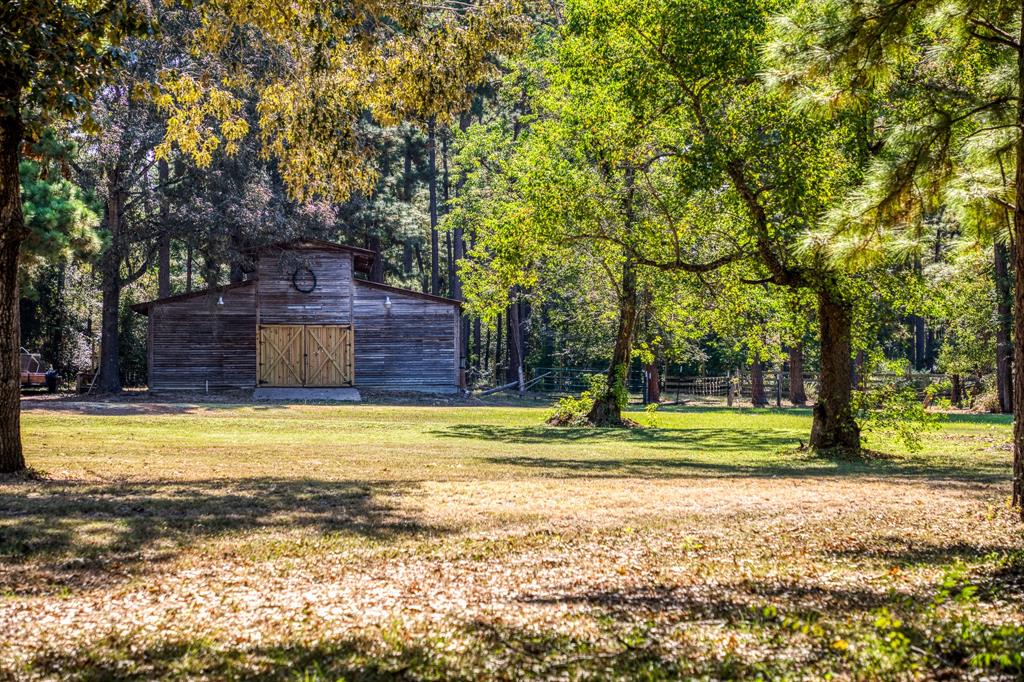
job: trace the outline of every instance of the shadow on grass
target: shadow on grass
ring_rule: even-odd
[[[785,448],[796,448],[802,440],[796,432],[776,430],[709,429],[698,428],[676,429],[654,428],[614,428],[530,426],[519,427],[473,424],[459,424],[432,431],[431,435],[442,438],[487,440],[515,444],[550,444],[584,442],[601,443],[618,443],[648,446],[653,448],[678,450],[684,448],[739,452],[749,452],[753,450],[774,451]]]
[[[574,428],[541,426],[507,427],[488,425],[453,425],[430,433],[435,437],[530,445],[551,445],[583,443],[630,445],[653,456],[640,455],[569,457],[553,455],[515,455],[482,457],[486,463],[542,470],[555,477],[620,477],[661,478],[709,476],[820,478],[824,477],[903,478],[974,484],[984,484],[1005,481],[1010,477],[1009,467],[979,464],[972,467],[940,464],[923,457],[908,456],[894,457],[875,455],[863,458],[845,459],[794,452],[802,440],[791,432],[772,430],[638,428],[634,429]],[[723,455],[743,455],[748,462],[713,461]]]
[[[554,629],[523,628],[477,620],[458,623],[440,634],[410,633],[397,624],[387,633],[371,633],[303,643],[295,642],[250,647],[222,646],[201,638],[155,643],[145,646],[126,637],[101,639],[75,650],[50,651],[32,658],[24,669],[41,676],[54,675],[71,680],[206,679],[289,680],[441,680],[596,679],[678,679],[699,674],[717,679],[752,679],[760,672],[781,673],[794,664],[783,656],[752,662],[730,653],[722,657],[696,644],[662,641],[657,637],[644,638],[644,631],[626,624],[604,625],[605,638],[563,634]]]
[[[875,546],[870,548],[858,547],[827,552],[828,557],[857,560],[874,559],[891,566],[911,567],[924,566],[947,566],[956,562],[974,563],[980,561],[990,561],[994,557],[1020,551],[1019,547],[1003,545],[979,544],[960,542],[939,545],[915,543],[904,537],[893,535],[875,539]],[[1021,565],[1015,569],[1024,577],[1024,554],[1021,554]]]
[[[334,638],[317,638],[316,622],[307,633],[278,643],[249,646],[227,644],[199,636],[185,640],[156,640],[142,632],[94,639],[76,649],[54,648],[37,653],[21,670],[8,672],[85,680],[159,679],[176,678],[280,680],[533,679],[822,679],[827,673],[853,679],[959,679],[969,674],[994,673],[997,679],[1011,679],[1022,671],[1013,656],[985,658],[976,655],[991,651],[1013,653],[1024,637],[1024,629],[1014,624],[999,626],[977,623],[966,632],[957,616],[932,609],[933,594],[907,595],[854,587],[813,587],[748,580],[730,593],[698,584],[688,588],[584,589],[561,595],[519,599],[531,607],[549,607],[563,614],[560,627],[510,625],[501,619],[451,620],[428,629],[400,621]],[[876,623],[877,614],[891,610],[904,620],[895,627],[909,645],[900,651],[883,638],[890,631]],[[839,640],[868,655],[850,657]],[[573,621],[585,613],[587,628],[573,628]],[[735,647],[738,638],[747,646]]]
[[[22,401],[22,410],[27,413],[42,411],[50,411],[102,417],[125,416],[155,416],[199,414],[205,412],[229,412],[247,409],[258,411],[285,410],[292,405],[284,403],[222,402],[164,402],[103,400],[83,401],[76,396],[73,400]]]
[[[381,493],[402,493],[406,484],[263,478],[175,482],[149,481],[108,484],[103,483],[0,480],[0,569],[0,591],[23,593],[49,589],[55,585],[100,586],[127,570],[174,558],[183,549],[202,540],[237,533],[311,530],[317,533],[385,540],[445,531],[441,528],[426,525],[380,500]]]

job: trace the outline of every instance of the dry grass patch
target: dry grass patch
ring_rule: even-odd
[[[926,452],[910,455],[882,442],[873,445],[889,455],[864,461],[828,461],[793,450],[810,423],[806,412],[683,410],[659,412],[658,427],[623,431],[545,428],[542,409],[374,406],[272,408],[237,406],[77,406],[28,410],[25,418],[29,459],[44,475],[0,484],[0,672],[10,678],[406,678],[749,677],[753,676],[928,677],[980,673],[1013,676],[1021,669],[1024,540],[1007,505],[1009,424],[1003,419],[958,417],[928,439]]]

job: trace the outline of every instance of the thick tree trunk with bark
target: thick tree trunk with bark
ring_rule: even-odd
[[[852,411],[851,398],[851,362],[852,306],[832,292],[825,290],[818,293],[821,346],[821,368],[818,401],[814,407],[810,444],[815,450],[827,450],[837,448],[856,450],[860,448],[860,432]]]
[[[615,344],[607,377],[607,391],[596,399],[588,415],[588,421],[595,426],[618,426],[622,424],[621,408],[618,397],[628,390],[627,383],[633,336],[638,313],[638,296],[635,264],[628,257],[622,265],[622,279],[620,295],[618,324]]]
[[[803,374],[803,344],[799,343],[790,347],[789,352],[789,367],[790,379],[788,400],[795,406],[802,406],[806,404],[807,400]]]
[[[628,375],[634,333],[638,318],[640,304],[635,260],[628,253],[624,254],[619,292],[619,317],[615,344],[607,376],[607,389],[603,396],[598,396],[588,415],[589,423],[599,426],[617,426],[622,424],[620,398],[628,393]],[[635,221],[634,194],[635,190],[635,169],[631,165],[626,168],[624,176],[623,223],[627,237],[632,233]]]
[[[119,326],[119,305],[121,288],[118,273],[116,269],[111,275],[105,266],[102,278],[101,342],[99,375],[96,380],[95,388],[104,392],[121,392],[119,353],[120,349]]]
[[[20,433],[20,338],[18,271],[20,247],[26,235],[20,194],[19,149],[22,141],[23,129],[17,104],[20,99],[20,92],[16,87],[11,92],[6,88],[0,94],[0,104],[12,109],[0,108],[0,473],[16,472],[25,468]]]
[[[660,375],[657,361],[646,365],[647,377],[647,397],[648,403],[656,404],[660,403],[661,398],[660,391]]]
[[[1012,413],[1014,408],[1013,379],[1013,360],[1012,331],[1013,323],[1012,308],[1013,286],[1008,270],[1008,259],[1005,245],[997,242],[994,247],[994,273],[997,301],[996,356],[997,389],[1001,413]]]
[[[1012,497],[1013,505],[1019,507],[1022,521],[1024,518],[1024,97],[1017,97],[1017,127],[1015,183],[1015,205],[1013,227],[1013,256],[1015,273],[1013,362],[1017,370],[1013,375],[1014,447],[1014,473]],[[1018,53],[1018,92],[1024,93],[1024,49]],[[1024,42],[1024,18],[1021,19],[1020,38]],[[1024,1],[1020,8],[1024,12]]]
[[[751,399],[753,407],[765,407],[769,403],[765,393],[763,364],[759,354],[755,354],[751,361]]]

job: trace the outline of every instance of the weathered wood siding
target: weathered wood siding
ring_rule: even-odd
[[[258,308],[259,324],[267,324],[343,325],[352,323],[352,288],[353,268],[352,255],[346,252],[317,249],[297,249],[280,252],[268,252],[261,255],[258,264],[259,303]],[[293,286],[292,275],[297,265],[304,265],[313,271],[317,279],[315,290],[309,293],[300,292]]]
[[[353,279],[353,253],[304,243],[294,249],[270,250],[260,255],[258,276],[253,282],[224,290],[145,303],[149,316],[150,388],[158,390],[249,389],[257,383],[257,330],[260,325],[306,325],[305,334],[315,334],[326,327],[350,325],[354,336],[354,364],[345,344],[321,336],[311,337],[323,347],[338,348],[337,367],[315,357],[313,383],[331,385],[348,383],[353,374],[356,387],[397,390],[456,391],[459,379],[459,307],[453,302]],[[301,265],[311,268],[317,279],[315,291],[304,293],[294,287],[291,274]],[[216,304],[220,294],[224,299],[223,307]],[[384,304],[389,296],[392,304],[389,310]]]
[[[255,387],[256,370],[256,284],[249,285],[182,300],[152,303],[149,313],[149,341],[150,345],[149,386],[152,390],[205,390],[208,381],[210,389],[242,389]],[[222,294],[224,306],[217,305],[217,299]]]
[[[355,342],[355,382],[357,387],[403,390],[457,391],[458,361],[458,307],[452,304],[428,299],[392,289],[384,289],[356,279],[353,299]],[[384,305],[388,296],[392,303],[389,311]]]

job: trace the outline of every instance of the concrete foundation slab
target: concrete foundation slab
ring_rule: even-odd
[[[253,395],[253,401],[288,402],[334,401],[357,402],[361,400],[360,392],[354,388],[279,388],[261,387],[254,390]]]

